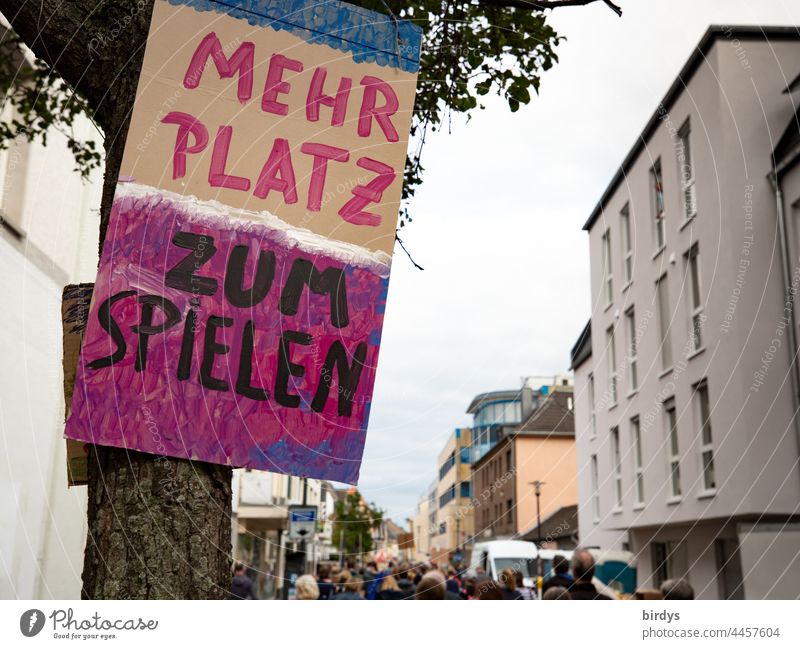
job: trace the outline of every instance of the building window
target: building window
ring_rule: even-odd
[[[630,419],[630,425],[634,462],[634,476],[636,505],[643,505],[645,499],[644,488],[643,465],[643,459],[640,420],[637,416]]]
[[[611,241],[611,232],[608,228],[602,236],[602,251],[603,273],[606,296],[606,302],[609,306],[613,301],[613,279],[612,264]]]
[[[510,475],[512,472],[512,452],[510,449],[506,451],[506,467],[507,475]]]
[[[506,520],[509,525],[513,523],[513,509],[512,500],[508,499],[506,503]]]
[[[617,372],[615,348],[615,340],[614,329],[612,325],[606,332],[607,342],[607,358],[609,393],[612,407],[617,403]]]
[[[651,202],[651,208],[654,221],[654,234],[656,249],[659,250],[665,246],[664,198],[662,174],[661,169],[661,162],[659,158],[650,170]]]
[[[455,464],[455,451],[453,451],[441,466],[439,475],[441,481],[449,471]]]
[[[670,335],[670,312],[667,279],[666,273],[656,283],[657,308],[658,312],[660,336],[661,340],[661,357],[662,369],[665,371],[672,367],[673,362]]]
[[[590,411],[591,438],[596,438],[596,424],[595,401],[595,382],[593,373],[590,373],[588,377],[588,391]]]
[[[440,496],[439,501],[439,507],[442,508],[455,499],[456,493],[455,483],[453,484]]]
[[[702,335],[703,305],[701,300],[699,270],[699,253],[697,244],[694,244],[685,255],[685,266],[688,274],[689,286],[688,294],[690,319],[690,350],[696,351],[702,348]]]
[[[716,489],[715,479],[713,443],[711,426],[708,388],[705,379],[697,385],[695,390],[696,410],[696,414],[698,418],[699,429],[701,461],[703,478],[703,483],[705,491],[710,491]]]
[[[633,242],[631,234],[630,215],[629,205],[626,203],[620,214],[623,249],[623,272],[624,280],[626,284],[632,281],[633,249]]]
[[[599,484],[599,477],[597,455],[591,455],[591,465],[590,469],[591,473],[592,505],[593,522],[598,523],[600,519],[600,507]]]
[[[665,426],[668,437],[667,443],[668,453],[668,462],[670,477],[670,486],[672,498],[680,498],[682,494],[681,485],[679,460],[680,462],[676,409],[674,399],[670,399],[664,403],[665,413]]]
[[[679,174],[681,185],[682,199],[684,215],[685,220],[689,220],[695,216],[697,211],[695,185],[690,144],[690,123],[688,118],[684,124],[678,132],[678,136],[679,142],[677,151],[678,155]]]
[[[614,481],[615,503],[615,508],[619,510],[622,508],[622,500],[623,496],[622,485],[622,467],[620,447],[619,430],[618,426],[611,429],[611,440],[612,462]]]
[[[464,481],[460,483],[460,497],[465,498],[471,498],[471,481]]]
[[[628,347],[628,365],[629,387],[631,393],[638,389],[637,358],[638,358],[637,345],[637,339],[634,307],[630,307],[625,314],[627,339]]]
[[[684,578],[688,572],[689,565],[688,556],[688,549],[685,541],[668,541],[653,543],[654,586],[658,587],[666,580],[671,579]]]

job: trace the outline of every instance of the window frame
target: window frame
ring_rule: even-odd
[[[678,435],[677,414],[676,406],[674,397],[671,397],[664,401],[664,415],[666,438],[667,464],[670,488],[670,494],[668,502],[676,502],[682,499],[683,493],[681,481],[680,464],[680,447]]]
[[[614,426],[610,429],[611,449],[612,471],[614,482],[614,489],[615,505],[612,512],[617,513],[623,510],[622,461],[619,426]]]
[[[629,394],[633,394],[638,391],[639,387],[638,376],[638,343],[636,331],[635,310],[634,305],[631,305],[625,312],[628,361],[628,380]]]
[[[710,398],[707,379],[704,378],[694,385],[695,412],[698,434],[700,469],[703,487],[700,495],[709,495],[716,492],[716,475],[714,463],[714,447],[711,420]],[[710,462],[706,463],[705,455],[710,454]],[[710,467],[711,484],[709,487],[709,465]]]
[[[659,322],[659,326],[660,348],[659,352],[663,373],[668,372],[673,366],[674,360],[671,342],[671,328],[668,281],[668,276],[665,272],[656,281],[656,297]],[[663,286],[663,297],[662,294],[662,284]]]
[[[603,269],[603,276],[604,290],[606,297],[606,309],[613,303],[613,278],[611,236],[611,229],[607,228],[601,237]]]
[[[686,276],[689,285],[687,292],[687,309],[689,317],[689,340],[691,353],[696,353],[704,348],[702,328],[704,308],[701,295],[701,282],[699,262],[699,248],[698,243],[694,243],[684,254],[684,261]]]
[[[640,508],[644,506],[645,502],[643,456],[640,417],[637,415],[630,418],[629,423],[633,453],[635,508]]]
[[[694,168],[692,159],[691,138],[691,129],[690,118],[688,117],[678,131],[677,136],[683,151],[684,162],[681,161],[679,152],[677,152],[677,156],[679,186],[684,223],[692,220],[697,214],[697,204]],[[685,166],[689,168],[689,175],[688,179],[685,178],[684,171]]]
[[[663,170],[660,157],[658,157],[650,168],[648,174],[650,188],[651,216],[653,220],[654,234],[654,240],[656,252],[663,250],[666,246],[665,202],[663,175]]]
[[[612,325],[606,329],[606,340],[607,346],[606,350],[607,358],[607,365],[609,392],[611,399],[609,410],[618,404],[618,378],[616,358],[616,347],[614,326]]]
[[[632,283],[633,279],[633,241],[631,231],[630,207],[627,201],[620,212],[620,226],[622,237],[623,265],[623,272],[624,286],[626,287]]]

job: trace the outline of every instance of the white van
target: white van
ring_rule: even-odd
[[[530,588],[535,587],[535,579],[537,571],[536,561],[538,557],[536,545],[532,542],[513,540],[495,540],[476,543],[473,547],[469,568],[473,570],[483,568],[485,574],[495,580],[499,579],[502,570],[509,568],[519,571],[523,576],[523,585]]]

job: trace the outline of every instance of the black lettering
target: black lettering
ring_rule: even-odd
[[[163,333],[180,322],[181,314],[179,310],[173,303],[162,296],[154,295],[140,295],[138,301],[142,306],[140,320],[140,324],[130,328],[138,335],[139,339],[136,359],[134,368],[136,372],[141,372],[146,368],[149,337],[155,334]],[[153,325],[154,307],[159,307],[164,314],[164,319],[161,324]]]
[[[224,290],[226,298],[233,306],[241,308],[253,307],[264,299],[270,290],[275,275],[275,252],[260,250],[253,282],[251,289],[243,289],[245,266],[249,251],[249,246],[242,245],[234,247],[228,260],[224,284]]]
[[[264,401],[268,400],[269,394],[265,389],[252,386],[252,359],[254,344],[254,326],[252,321],[248,321],[245,325],[242,337],[242,343],[237,381],[236,384],[236,393],[249,398],[260,401]]]
[[[165,273],[165,284],[171,288],[194,294],[207,295],[212,295],[216,293],[218,286],[217,279],[195,275],[194,272],[210,260],[217,251],[212,237],[179,231],[173,236],[172,243],[178,247],[192,251]]]
[[[226,355],[230,349],[228,345],[216,342],[216,333],[218,328],[231,327],[233,324],[233,319],[224,317],[210,316],[207,321],[204,339],[204,349],[200,372],[200,382],[205,388],[221,391],[229,391],[229,386],[225,380],[217,378],[212,375],[215,355]]]
[[[341,268],[329,267],[320,273],[310,260],[302,259],[297,259],[293,264],[280,298],[280,312],[285,315],[296,315],[304,287],[308,285],[310,291],[319,295],[328,294],[330,298],[331,322],[334,327],[342,328],[348,325],[349,319],[346,291],[345,274]]]
[[[339,396],[338,401],[338,416],[351,417],[353,402],[365,361],[367,350],[367,344],[363,342],[359,343],[353,356],[352,366],[348,362],[348,353],[342,342],[336,339],[330,347],[325,359],[321,373],[321,379],[310,407],[316,412],[322,412],[327,402],[330,390],[333,368],[337,371]]]
[[[184,381],[188,379],[190,375],[192,357],[194,345],[197,318],[195,310],[190,309],[186,318],[179,359],[177,373],[178,380]]]
[[[116,350],[108,356],[87,363],[87,367],[91,369],[99,369],[111,366],[122,359],[125,355],[127,348],[122,332],[118,324],[111,314],[111,308],[113,304],[120,300],[131,296],[136,295],[136,291],[128,290],[116,294],[106,299],[99,307],[97,316],[100,326],[111,336],[112,340],[116,346]]]
[[[285,331],[281,337],[279,348],[279,354],[274,393],[276,402],[284,407],[295,408],[299,407],[301,399],[298,395],[288,393],[288,383],[290,376],[301,377],[305,374],[305,367],[291,362],[291,343],[309,345],[312,340],[312,336],[306,333],[293,331]]]

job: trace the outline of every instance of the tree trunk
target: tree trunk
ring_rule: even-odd
[[[225,598],[229,590],[231,541],[231,467],[161,457],[122,449],[96,446],[90,449],[88,461],[88,533],[83,572],[83,598]],[[152,0],[42,0],[36,1],[0,0],[0,10],[37,56],[45,61],[90,102],[95,112],[95,120],[105,133],[106,163],[101,211],[100,250],[105,236],[144,51],[152,7]]]

